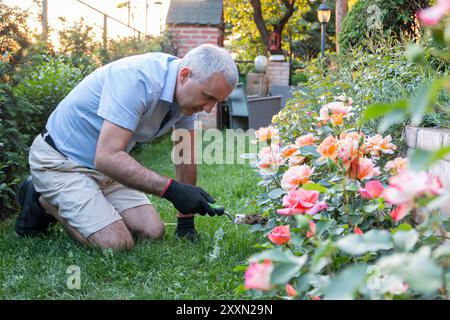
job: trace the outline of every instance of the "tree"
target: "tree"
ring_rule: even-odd
[[[284,51],[289,51],[289,41],[291,36],[292,42],[303,41],[310,38],[310,30],[320,28],[316,21],[305,20],[304,15],[309,11],[312,6],[316,7],[321,0],[295,0],[294,11],[285,23],[282,21],[287,12],[286,6],[279,2],[281,0],[268,0],[260,1],[260,14],[258,19],[263,31],[263,34],[259,30],[254,17],[254,10],[250,0],[224,0],[224,7],[225,35],[225,44],[229,50],[233,52],[238,60],[253,60],[256,56],[267,52],[267,45],[270,37],[270,33],[275,30],[273,25],[278,26],[278,30],[283,32],[280,34],[281,46]],[[283,27],[280,22],[284,23]]]
[[[278,50],[281,49],[281,45],[282,33],[285,26],[293,14],[295,10],[295,0],[282,0],[281,2],[285,8],[281,10],[283,15],[278,21],[274,22],[268,22],[273,25],[270,33],[266,23],[263,17],[261,9],[261,0],[250,0],[253,10],[253,17],[257,27],[261,35],[265,48],[265,53],[270,50],[271,45],[271,41],[275,37],[277,38],[279,43],[276,44]]]
[[[336,26],[335,28],[336,32],[336,38],[337,40],[340,32],[341,32],[343,19],[344,19],[347,13],[348,9],[348,0],[336,0],[336,8],[335,12],[336,16],[335,18]],[[339,52],[339,43],[340,42],[336,41],[336,52]]]

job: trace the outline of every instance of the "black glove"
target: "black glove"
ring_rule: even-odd
[[[224,208],[212,208],[209,203],[213,203],[216,201],[205,191],[199,187],[192,185],[180,183],[172,179],[162,197],[170,201],[179,212],[183,214],[193,214],[197,213],[204,216],[206,213],[211,216],[218,215],[222,215],[224,212]]]

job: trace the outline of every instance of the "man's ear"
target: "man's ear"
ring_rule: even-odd
[[[186,79],[190,77],[191,75],[191,70],[187,67],[183,67],[180,71],[180,82],[183,83],[187,80]]]

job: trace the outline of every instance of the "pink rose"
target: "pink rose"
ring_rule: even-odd
[[[290,225],[285,225],[287,226],[279,226],[274,228],[268,236],[269,239],[274,243],[280,245],[286,244],[291,239],[290,230],[289,232]]]
[[[245,273],[245,288],[250,289],[254,289],[258,290],[267,291],[272,290],[273,286],[270,281],[271,275],[274,268],[273,264],[270,260],[266,260],[262,263],[256,262],[251,263],[247,269]]]
[[[364,199],[375,199],[380,197],[383,192],[384,188],[382,184],[382,183],[377,180],[372,180],[368,182],[367,182],[364,188],[359,188],[359,191],[361,195]]]
[[[417,15],[422,24],[430,26],[433,25],[438,24],[441,19],[446,15],[450,13],[450,0],[438,0],[436,5],[419,11]]]
[[[399,221],[403,219],[406,215],[407,216],[412,208],[408,205],[404,204],[405,205],[400,205],[391,211],[390,215],[395,221]]]
[[[389,186],[385,189],[383,193],[383,197],[390,203],[396,205],[413,202],[415,198],[423,194],[427,191],[429,178],[426,172],[422,172],[414,173],[408,170],[404,170],[397,175],[392,177],[388,179]]]
[[[284,174],[281,183],[282,188],[286,190],[291,189],[297,186],[302,185],[308,182],[314,170],[307,165],[291,166]]]
[[[283,205],[284,209],[277,210],[277,213],[281,215],[289,216],[297,214],[308,214],[313,215],[327,207],[324,201],[318,201],[319,197],[319,191],[305,190],[301,188],[299,190],[291,189],[288,194],[283,197]]]
[[[316,223],[315,225],[314,221],[310,220],[309,223],[309,231],[307,231],[306,236],[308,238],[309,238],[313,237],[316,233]]]
[[[288,283],[286,283],[285,288],[286,292],[288,296],[293,297],[297,296],[297,292],[294,288],[293,286]]]
[[[360,235],[364,234],[362,230],[356,226],[355,225],[354,232],[354,233]]]

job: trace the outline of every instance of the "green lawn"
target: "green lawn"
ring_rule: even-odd
[[[0,224],[0,299],[245,299],[247,295],[236,288],[243,283],[243,271],[233,271],[233,267],[246,263],[249,256],[258,250],[253,247],[256,236],[248,231],[248,225],[234,225],[224,216],[220,217],[198,216],[196,220],[197,228],[202,237],[200,242],[179,241],[174,236],[175,225],[167,225],[165,240],[160,242],[139,241],[132,252],[116,252],[85,248],[75,243],[57,224],[52,230],[50,234],[39,238],[21,239],[14,233],[14,220],[10,219]],[[198,184],[215,197],[218,203],[223,205],[232,213],[252,213],[258,208],[248,202],[255,197],[257,192],[255,188],[258,178],[248,165],[200,165],[199,170],[199,179]],[[144,145],[136,157],[144,165],[164,175],[174,176],[174,169],[170,162],[171,143],[168,136],[153,144]],[[159,199],[151,199],[167,224],[176,222],[175,210],[169,202]],[[69,276],[66,272],[70,265],[77,265],[81,271],[81,288],[69,290],[66,283]],[[217,258],[211,259],[215,247],[214,234],[221,227],[224,232],[223,240],[219,241],[220,252]]]

